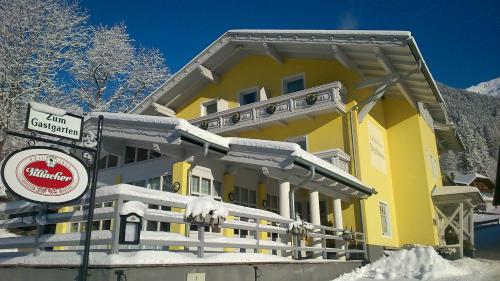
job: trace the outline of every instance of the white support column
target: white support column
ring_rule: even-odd
[[[316,225],[320,225],[321,224],[320,217],[319,195],[318,191],[313,191],[309,193],[309,199],[310,215],[311,223]]]
[[[333,200],[334,214],[334,228],[340,229],[344,229],[343,224],[342,210],[341,203],[341,199],[335,199]],[[337,247],[341,249],[345,249],[345,244],[341,241],[337,241],[340,243],[337,243]],[[341,260],[346,260],[346,256],[343,252],[339,257],[338,259]]]
[[[310,219],[312,224],[317,225],[321,225],[320,216],[319,195],[320,194],[316,191],[311,191],[309,194]],[[320,238],[313,238],[312,241],[312,247],[318,247],[318,248],[322,247]],[[315,252],[313,255],[314,258],[318,259],[322,258],[322,252]]]
[[[289,198],[290,186],[290,182],[281,182],[280,180],[279,187],[279,199],[280,211],[280,215],[286,218],[290,218],[290,211]]]

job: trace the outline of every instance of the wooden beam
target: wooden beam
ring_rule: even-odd
[[[377,60],[381,65],[384,70],[389,74],[394,74],[398,75],[398,73],[388,58],[380,47],[375,47],[374,49]],[[417,105],[415,100],[414,99],[409,93],[403,81],[398,81],[397,86],[401,92],[410,104],[414,109],[417,109]]]
[[[283,64],[284,60],[284,58],[282,54],[281,54],[269,43],[264,42],[262,45],[264,49],[266,54],[278,63],[281,64]]]
[[[340,47],[336,45],[331,45],[332,49],[335,59],[339,61],[345,68],[355,71],[356,73],[362,77],[364,77],[364,75],[356,64],[350,59],[347,56]]]
[[[212,71],[202,65],[199,65],[198,68],[199,71],[202,76],[206,79],[213,83],[218,83],[219,79],[218,75],[216,74]]]
[[[155,110],[155,111],[168,117],[176,117],[176,112],[173,110],[169,108],[164,106],[157,103],[154,103],[152,104]]]
[[[357,89],[361,89],[369,87],[378,86],[382,84],[386,84],[396,80],[400,78],[400,76],[396,74],[391,74],[386,76],[373,78],[364,80],[357,84],[356,87]]]

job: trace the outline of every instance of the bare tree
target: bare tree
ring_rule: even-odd
[[[93,29],[91,43],[89,47],[76,58],[71,70],[75,86],[74,97],[77,102],[81,103],[85,111],[115,111],[124,112],[131,108],[139,101],[168,78],[168,69],[160,52],[154,49],[135,48],[123,24],[109,28],[101,26]]]
[[[5,131],[19,120],[13,117],[13,113],[18,112],[20,107],[24,106],[29,99],[35,99],[45,95],[62,94],[64,86],[64,80],[59,76],[62,70],[69,66],[71,59],[87,42],[87,28],[85,24],[87,16],[79,10],[76,4],[59,0],[15,0],[0,0],[0,154],[2,151],[5,141]]]

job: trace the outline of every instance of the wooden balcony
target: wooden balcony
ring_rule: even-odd
[[[276,124],[281,124],[285,125],[291,121],[303,118],[312,118],[317,115],[333,112],[344,113],[345,109],[344,101],[346,94],[345,89],[341,83],[336,81],[284,95],[277,96],[269,99],[260,101],[231,109],[222,111],[190,120],[192,124],[199,127],[214,133],[222,133],[232,131],[239,131],[251,128],[256,129]]]

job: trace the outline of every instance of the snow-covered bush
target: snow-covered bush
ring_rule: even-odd
[[[289,222],[288,229],[289,233],[301,236],[302,239],[308,236],[308,233],[314,231],[314,225],[306,221],[301,219],[299,215],[296,215],[296,220],[290,223]]]
[[[222,224],[228,216],[228,211],[222,204],[222,203],[214,200],[213,197],[206,196],[204,197],[194,197],[189,200],[186,205],[184,216],[185,220],[189,222],[198,223],[204,223],[209,224],[213,227]]]

